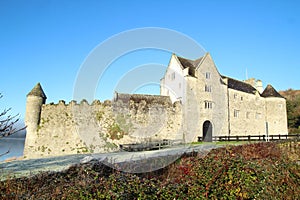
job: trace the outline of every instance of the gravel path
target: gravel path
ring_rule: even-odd
[[[51,171],[62,171],[68,169],[70,166],[82,163],[86,163],[92,161],[98,161],[108,165],[112,167],[116,167],[123,171],[139,173],[155,170],[165,166],[171,163],[185,153],[197,152],[205,155],[212,149],[218,148],[223,146],[217,146],[213,144],[199,144],[201,145],[180,146],[158,150],[153,151],[133,152],[120,152],[97,154],[83,154],[71,155],[56,157],[42,158],[38,159],[22,160],[15,161],[4,163],[5,162],[0,163],[0,180],[4,180],[10,177],[17,177],[28,176],[36,174],[40,172]]]

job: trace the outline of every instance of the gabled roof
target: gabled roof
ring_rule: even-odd
[[[37,83],[33,89],[26,95],[29,96],[34,96],[41,97],[45,99],[47,98],[40,84],[41,83]]]
[[[251,94],[260,94],[260,96],[265,97],[273,97],[284,98],[270,85],[268,85],[262,94],[259,93],[257,89],[250,84],[243,81],[241,81],[228,77],[221,75],[221,77],[228,80],[227,82],[228,88],[230,88],[239,91]],[[205,54],[205,55],[195,60],[192,60],[177,56],[178,60],[184,69],[187,68],[189,68],[189,75],[195,77],[195,71],[199,64],[203,61],[207,54]]]
[[[179,59],[178,60],[183,68],[183,69],[188,68],[189,68],[188,74],[193,77],[195,77],[195,73],[196,69],[201,61],[203,60],[206,55],[203,56],[195,60],[192,60],[177,56],[175,56]]]
[[[192,67],[196,67],[194,66],[194,62],[195,61],[191,60],[177,56],[177,57],[181,64],[183,68]]]
[[[263,97],[268,98],[266,97],[270,97],[285,98],[279,94],[273,87],[272,85],[268,84],[267,86],[261,95]]]
[[[242,81],[237,80],[224,76],[221,77],[224,78],[228,79],[228,88],[229,88],[240,91],[245,92],[251,94],[256,94],[257,90],[251,85]]]
[[[203,56],[195,60],[192,60],[177,56],[178,59],[183,67],[184,68],[190,67],[191,68],[196,68],[205,56]]]

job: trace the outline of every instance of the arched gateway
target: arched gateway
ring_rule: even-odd
[[[212,133],[213,129],[212,124],[211,122],[207,120],[207,122],[206,120],[203,124],[203,141],[206,142],[212,142]]]

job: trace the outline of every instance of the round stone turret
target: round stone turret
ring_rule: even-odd
[[[25,119],[25,123],[27,127],[27,134],[32,132],[36,131],[40,121],[40,117],[41,113],[42,105],[45,104],[46,98],[47,98],[39,82],[27,95],[26,110]]]

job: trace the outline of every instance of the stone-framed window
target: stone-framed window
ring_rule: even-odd
[[[239,116],[240,111],[235,109],[234,110],[234,117],[236,118],[240,117]]]
[[[213,102],[211,101],[207,101],[203,102],[206,103],[204,105],[205,109],[212,109],[213,107]]]
[[[210,72],[206,72],[205,74],[205,78],[208,79],[212,78],[211,77],[211,73]]]
[[[212,88],[211,85],[205,85],[205,92],[212,92]]]

